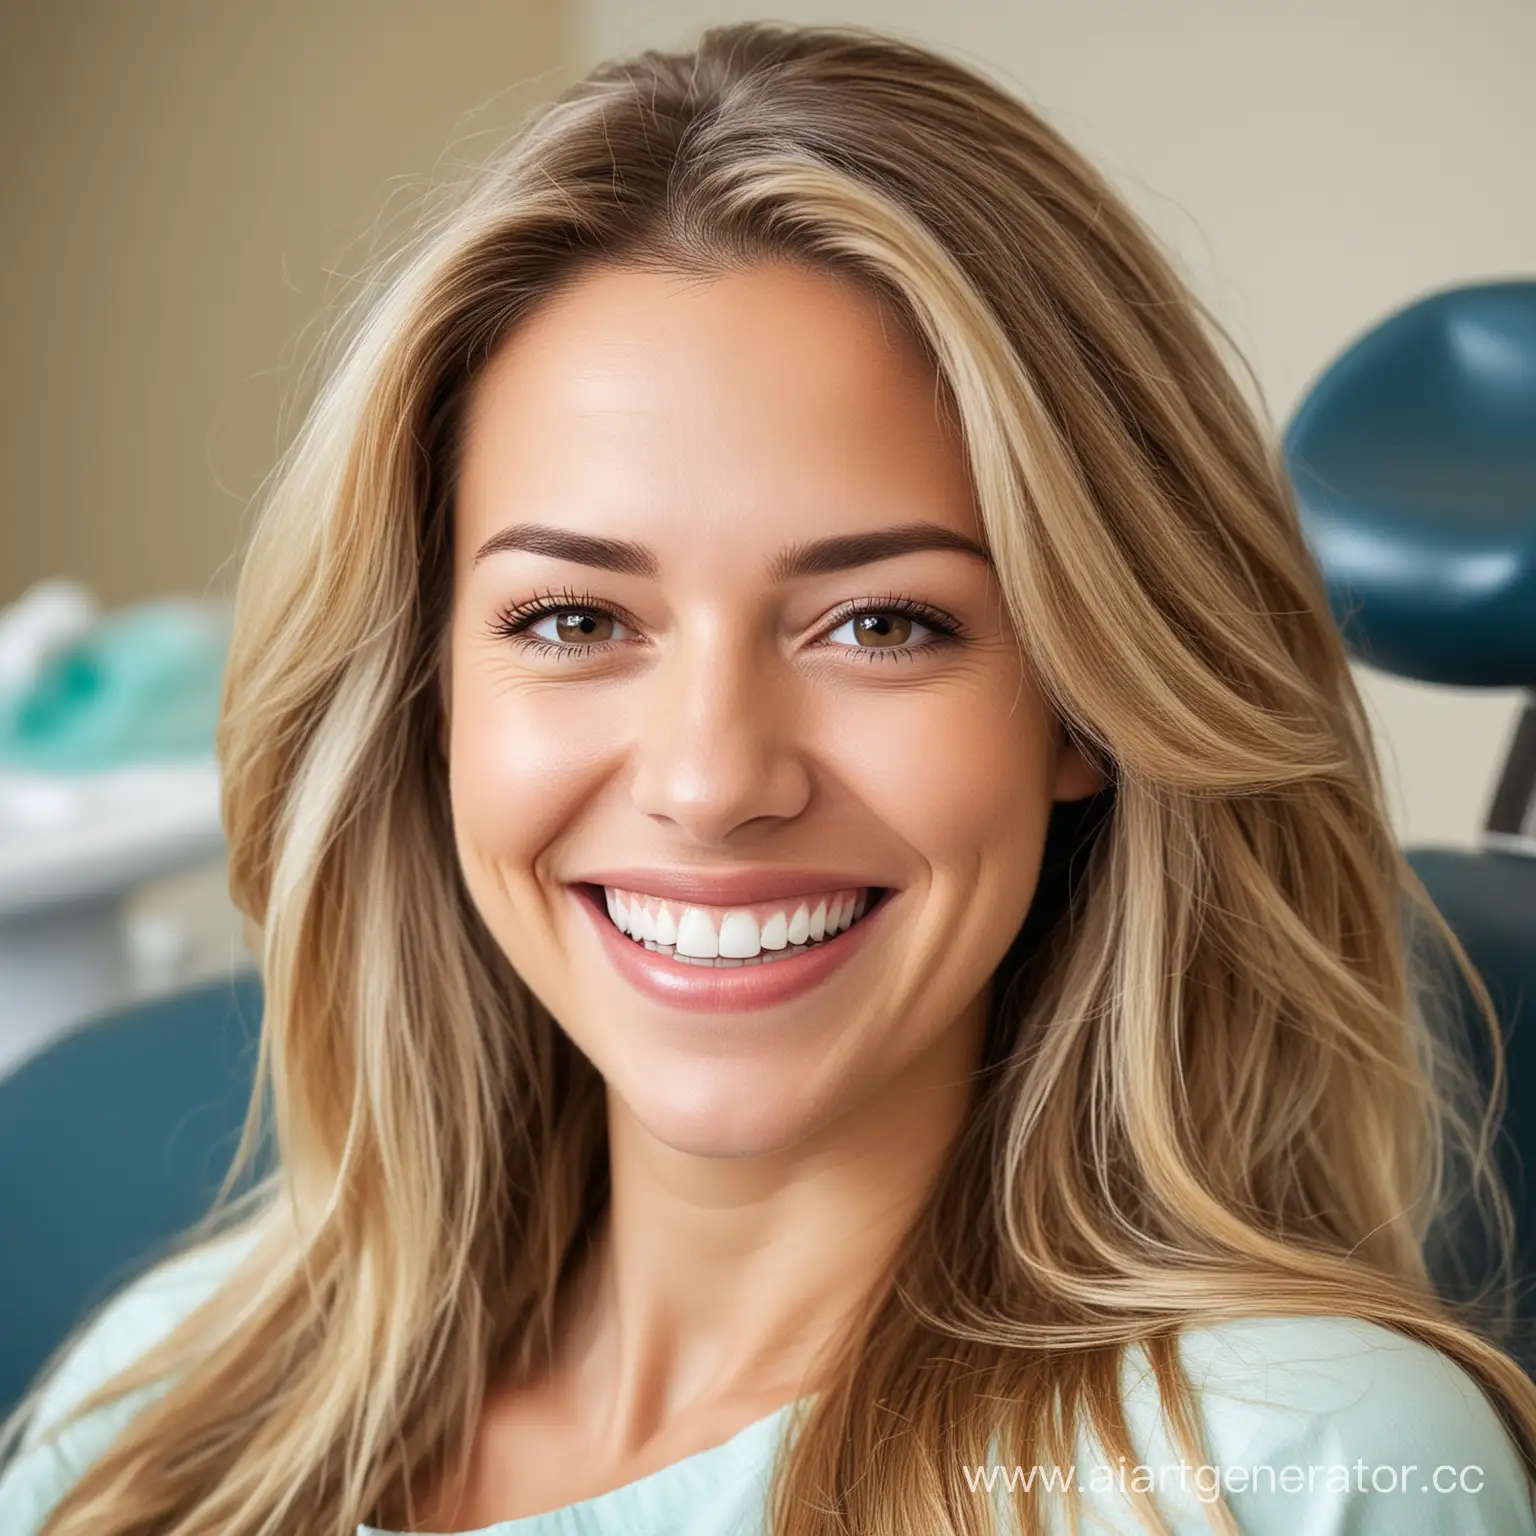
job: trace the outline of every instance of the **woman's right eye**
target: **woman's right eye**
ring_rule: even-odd
[[[601,649],[631,636],[630,628],[609,608],[587,595],[567,591],[543,593],[532,600],[506,607],[497,613],[491,625],[492,636],[543,655],[565,659]]]
[[[603,612],[579,609],[564,609],[545,614],[520,631],[546,643],[559,646],[607,643],[622,638],[615,632],[626,629],[615,616]]]

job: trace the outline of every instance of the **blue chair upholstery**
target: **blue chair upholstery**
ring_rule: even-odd
[[[160,1249],[206,1212],[231,1161],[252,1089],[261,1010],[260,984],[252,971],[133,1008],[72,1031],[0,1081],[0,1229],[7,1261],[0,1265],[0,1413],[18,1400],[49,1353],[87,1311],[158,1256]]]
[[[1517,1215],[1517,1270],[1527,1278],[1536,1273],[1536,1075],[1536,857],[1501,852],[1422,848],[1409,851],[1408,859],[1488,988],[1500,1021],[1509,1091],[1497,1154]],[[1516,1351],[1530,1371],[1536,1368],[1536,1296],[1522,1302]],[[1471,1021],[1470,1040],[1475,1065],[1485,1085],[1492,1076],[1485,1032],[1471,1014],[1470,994],[1458,986],[1458,1000]],[[1486,1235],[1473,1227],[1465,1229],[1472,1270],[1487,1256]]]
[[[1536,685],[1536,281],[1480,284],[1433,295],[1395,314],[1348,348],[1318,379],[1286,430],[1285,455],[1303,524],[1354,652],[1375,667],[1421,681],[1477,687]]]
[[[1380,322],[1322,372],[1285,432],[1284,453],[1301,520],[1352,653],[1372,666],[1415,680],[1466,687],[1536,687],[1536,280],[1480,283],[1431,295]],[[1506,1047],[1508,1102],[1500,1157],[1515,1198],[1521,1261],[1527,1276],[1536,1257],[1536,828],[1531,803],[1536,714],[1528,710],[1490,809],[1483,850],[1409,849],[1408,859],[1478,969],[1499,1011]],[[1524,1298],[1515,1349],[1529,1369],[1536,1361],[1536,1293]],[[1468,1232],[1467,1247],[1476,1251],[1482,1239]]]

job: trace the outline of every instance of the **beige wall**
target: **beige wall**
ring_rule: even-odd
[[[686,45],[704,24],[769,14],[790,21],[855,21],[944,46],[1026,96],[1096,159],[1166,242],[1254,364],[1276,421],[1284,423],[1312,376],[1355,332],[1429,288],[1486,277],[1536,273],[1536,89],[1536,5],[1527,0],[1050,0],[846,0],[835,6],[791,0],[764,7],[739,0],[577,0],[585,62],[637,47]],[[1516,696],[1426,688],[1379,676],[1362,676],[1393,780],[1399,829],[1409,840],[1472,841],[1512,722]]]
[[[409,194],[435,167],[480,153],[536,98],[553,93],[573,71],[559,0],[7,0],[0,7],[0,144],[0,290],[5,296],[7,342],[0,363],[0,458],[0,604],[45,574],[77,575],[113,604],[165,592],[227,589],[248,503],[302,406],[299,372],[323,299],[365,256],[372,227],[395,228]]]

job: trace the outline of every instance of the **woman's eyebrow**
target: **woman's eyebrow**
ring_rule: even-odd
[[[950,550],[968,554],[992,566],[991,556],[982,544],[959,532],[930,522],[918,521],[872,531],[831,536],[789,546],[771,561],[768,577],[775,584],[843,570],[918,551]],[[506,527],[484,542],[475,554],[474,565],[494,554],[509,551],[524,551],[623,574],[652,578],[660,576],[660,560],[647,546],[630,541],[585,534],[548,525],[525,523]]]

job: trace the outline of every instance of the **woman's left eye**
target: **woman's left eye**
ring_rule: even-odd
[[[846,619],[827,635],[829,641],[868,650],[920,649],[933,643],[940,631],[903,612],[883,609],[868,609],[857,613]],[[838,642],[836,637],[846,633],[849,638]],[[920,635],[929,635],[929,639],[921,639]]]

